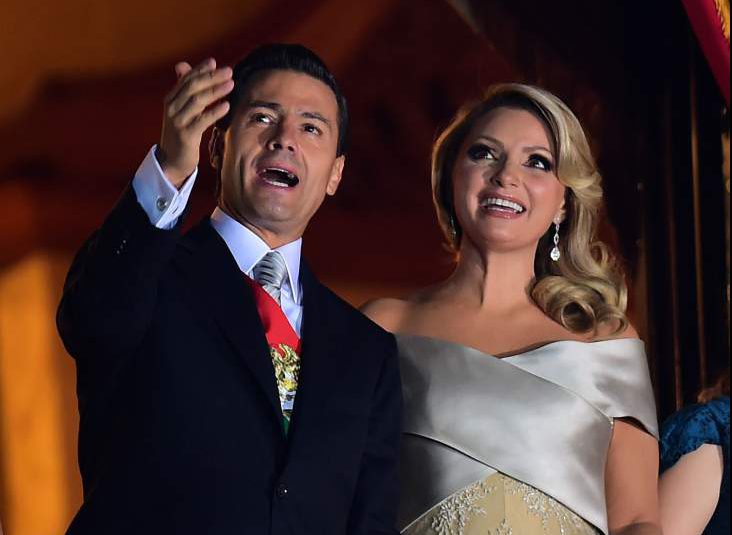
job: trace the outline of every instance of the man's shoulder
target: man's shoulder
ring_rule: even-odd
[[[238,270],[235,259],[228,248],[225,241],[213,227],[209,217],[203,217],[183,231],[176,248],[176,261],[187,264],[192,261],[197,267],[205,271],[222,269],[224,267]]]

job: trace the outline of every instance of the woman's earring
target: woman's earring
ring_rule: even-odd
[[[457,238],[457,232],[456,228],[455,219],[453,215],[450,215],[450,221],[449,219],[451,238],[452,236],[452,241],[455,242]]]
[[[558,262],[561,256],[561,253],[559,247],[559,235],[560,223],[555,221],[555,232],[553,240],[554,246],[550,253],[550,257],[553,262]]]

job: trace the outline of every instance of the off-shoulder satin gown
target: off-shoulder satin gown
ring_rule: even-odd
[[[398,335],[405,401],[404,430],[401,458],[402,503],[400,509],[400,529],[406,535],[578,535],[608,533],[604,473],[615,418],[633,418],[650,434],[658,438],[656,411],[643,342],[634,338],[595,342],[559,341],[516,355],[500,359],[458,344],[420,336]]]

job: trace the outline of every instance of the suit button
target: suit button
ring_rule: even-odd
[[[282,499],[286,498],[289,494],[289,490],[285,484],[283,483],[282,483],[277,486],[276,493],[277,498]]]

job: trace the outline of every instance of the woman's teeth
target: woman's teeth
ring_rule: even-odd
[[[515,202],[499,198],[488,198],[481,201],[481,208],[486,209],[496,209],[506,211],[510,211],[519,214],[525,211],[524,207],[519,204]]]

